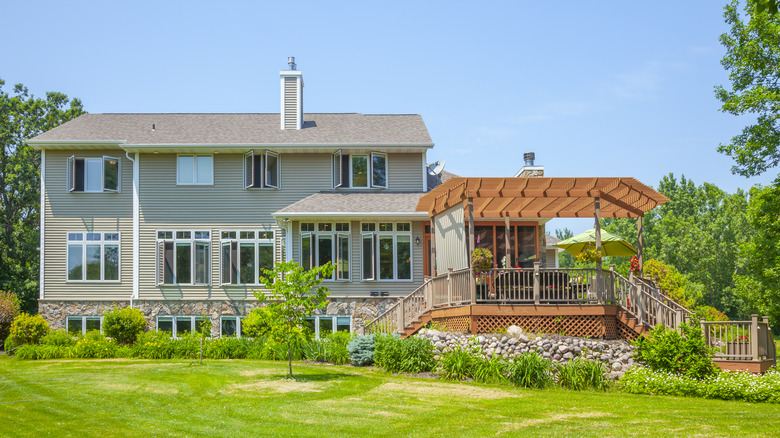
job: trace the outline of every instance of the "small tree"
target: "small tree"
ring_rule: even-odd
[[[7,338],[10,332],[10,327],[13,321],[20,312],[20,307],[18,299],[14,293],[5,291],[0,291],[0,346],[2,346],[2,342]]]
[[[288,348],[288,356],[289,376],[292,377],[292,370],[291,343],[296,329],[305,323],[305,319],[317,309],[323,309],[327,304],[328,288],[320,285],[324,278],[332,277],[333,267],[329,262],[322,266],[316,266],[307,271],[300,267],[296,261],[276,263],[273,270],[263,270],[265,276],[261,276],[260,280],[271,296],[266,296],[265,291],[256,291],[255,295],[259,301],[270,301],[265,307],[278,317],[284,332],[284,338]]]

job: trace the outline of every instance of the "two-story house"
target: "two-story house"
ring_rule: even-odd
[[[296,260],[306,267],[331,261],[338,266],[328,284],[331,300],[327,310],[313,320],[316,330],[356,329],[382,312],[396,297],[405,296],[423,283],[427,213],[414,211],[419,199],[429,188],[425,153],[434,146],[420,115],[384,115],[303,113],[303,75],[293,68],[280,72],[281,112],[274,114],[86,114],[27,141],[41,152],[40,312],[53,326],[83,331],[100,328],[102,312],[115,305],[140,308],[148,319],[148,327],[180,334],[193,329],[202,315],[212,318],[214,335],[240,333],[240,319],[258,304],[252,293],[260,288],[258,277],[277,260]]]

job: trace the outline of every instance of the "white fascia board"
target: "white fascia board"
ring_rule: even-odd
[[[358,219],[367,217],[376,218],[384,217],[389,218],[424,219],[429,219],[428,212],[311,212],[289,213],[277,212],[272,214],[276,218],[294,218],[297,220],[309,218],[319,219],[327,217],[342,218],[354,218]]]
[[[34,149],[38,150],[49,149],[72,149],[75,147],[81,149],[95,148],[96,149],[108,147],[120,149],[127,141],[113,140],[28,140],[27,144]]]
[[[298,70],[288,70],[284,71],[280,71],[280,76],[302,76],[302,71]]]

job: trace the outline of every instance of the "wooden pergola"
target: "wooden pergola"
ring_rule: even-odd
[[[601,252],[600,217],[625,218],[638,218],[638,257],[642,266],[642,218],[645,213],[668,201],[667,197],[635,179],[630,177],[480,177],[452,177],[420,198],[416,211],[427,211],[431,218],[455,206],[463,205],[469,219],[469,251],[474,249],[474,218],[503,218],[508,229],[510,218],[570,218],[593,217],[595,221],[597,250]]]

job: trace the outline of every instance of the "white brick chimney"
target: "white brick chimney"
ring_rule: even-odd
[[[288,57],[288,62],[290,70],[280,72],[281,82],[281,129],[301,129],[303,125],[303,105],[302,98],[303,84],[302,73],[296,70],[296,66],[294,57]]]

